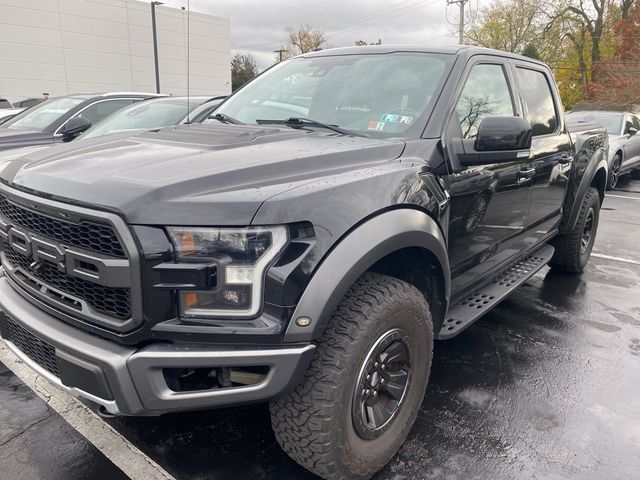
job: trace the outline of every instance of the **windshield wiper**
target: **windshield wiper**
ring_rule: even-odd
[[[265,124],[270,124],[285,125],[292,128],[303,128],[309,126],[313,126],[328,129],[340,134],[353,136],[366,137],[366,135],[353,132],[342,128],[338,126],[325,123],[307,118],[299,117],[291,117],[285,120],[267,119],[257,119],[256,123],[260,125]]]
[[[244,123],[234,118],[222,113],[217,113],[213,115],[208,117],[208,118],[217,120],[221,122],[221,123],[239,125],[245,125]]]

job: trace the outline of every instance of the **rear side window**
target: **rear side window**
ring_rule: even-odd
[[[527,109],[528,120],[531,124],[533,136],[538,136],[554,133],[558,125],[557,112],[553,98],[551,87],[545,74],[539,71],[522,68],[517,68],[519,78],[519,82],[522,88],[522,96],[525,102]]]
[[[508,82],[502,66],[495,64],[480,64],[473,67],[470,72],[456,106],[456,111],[462,132],[463,138],[475,138],[480,124],[485,117],[492,116],[514,116],[513,104]]]
[[[133,100],[129,99],[117,99],[113,100],[103,100],[95,103],[82,110],[77,116],[87,118],[93,124],[95,124],[113,113],[133,103]]]

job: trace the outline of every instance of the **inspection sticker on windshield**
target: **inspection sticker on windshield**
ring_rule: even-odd
[[[384,122],[372,121],[370,123],[369,121],[368,129],[371,130],[375,130],[382,131],[384,128],[385,124]]]
[[[392,123],[411,124],[415,118],[412,116],[393,114],[383,114],[381,117],[381,121],[387,123]]]

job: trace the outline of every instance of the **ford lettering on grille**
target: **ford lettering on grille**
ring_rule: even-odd
[[[129,260],[112,258],[82,251],[78,249],[64,247],[51,241],[42,239],[19,228],[8,224],[0,219],[0,238],[4,239],[17,252],[33,260],[33,268],[35,269],[43,262],[54,264],[58,270],[72,276],[86,280],[107,287],[130,287]]]

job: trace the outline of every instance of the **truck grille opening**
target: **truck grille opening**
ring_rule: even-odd
[[[38,365],[59,378],[59,372],[55,352],[55,347],[37,337],[10,319],[4,314],[0,313],[0,329],[5,339],[12,343],[23,353]]]
[[[59,271],[54,264],[44,263],[37,268],[32,268],[32,260],[15,251],[5,240],[3,247],[6,260],[14,267],[18,267],[42,283],[35,282],[29,277],[21,275],[20,280],[35,289],[42,290],[43,285],[68,293],[69,297],[48,290],[47,295],[57,302],[62,303],[74,309],[81,310],[81,305],[73,297],[79,298],[87,302],[96,312],[121,320],[125,320],[131,317],[130,289],[106,287],[68,275]]]
[[[11,202],[5,195],[0,194],[0,214],[18,226],[65,244],[80,247],[92,251],[120,258],[126,258],[124,250],[113,228],[109,225],[83,220],[77,223],[69,222],[29,210]]]
[[[184,392],[203,391],[226,388],[231,388],[259,384],[265,379],[269,371],[269,366],[249,366],[251,367],[180,368],[167,368],[163,369],[164,378],[169,388],[175,392]]]

